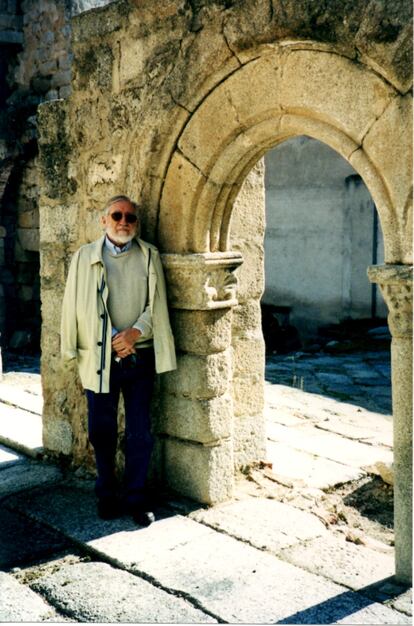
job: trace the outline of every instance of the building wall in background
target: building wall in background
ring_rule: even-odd
[[[374,222],[376,210],[368,190],[353,168],[337,153],[325,144],[305,136],[290,139],[267,153],[265,157],[266,205],[265,262],[265,289],[263,303],[291,307],[290,322],[305,335],[323,324],[339,322],[347,318],[369,318],[372,312],[372,288],[365,271],[370,264],[383,262],[383,246],[380,225],[376,224],[377,242],[374,249]],[[380,293],[375,294],[377,316],[386,316],[386,308]]]

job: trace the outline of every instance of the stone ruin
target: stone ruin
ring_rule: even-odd
[[[48,101],[52,83],[37,111],[39,155],[35,161],[43,176],[39,194],[42,325],[42,378],[44,394],[44,445],[52,454],[69,456],[74,463],[92,466],[92,454],[87,442],[84,399],[76,371],[63,368],[59,356],[60,305],[70,256],[79,246],[100,236],[97,216],[107,196],[127,192],[145,207],[143,236],[160,247],[166,273],[173,326],[178,352],[178,370],[160,377],[153,413],[157,444],[153,473],[155,479],[187,496],[209,504],[231,498],[236,468],[265,455],[265,433],[263,413],[264,349],[260,319],[260,299],[263,289],[264,197],[262,155],[290,137],[305,135],[326,143],[346,159],[365,182],[378,209],[384,240],[385,264],[369,268],[370,279],[379,285],[388,306],[392,345],[392,373],[395,440],[395,516],[397,576],[403,581],[411,578],[411,310],[412,283],[411,230],[412,225],[411,166],[411,2],[401,0],[390,5],[384,0],[321,3],[272,0],[215,0],[185,1],[119,0],[71,19],[71,93]]]

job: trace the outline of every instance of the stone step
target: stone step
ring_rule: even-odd
[[[10,447],[23,453],[36,458],[43,454],[42,435],[42,416],[10,405],[0,401],[0,443]]]

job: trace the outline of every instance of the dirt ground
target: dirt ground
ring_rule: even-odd
[[[314,514],[333,532],[345,534],[347,540],[359,544],[363,544],[382,552],[389,552],[394,544],[393,515],[393,487],[385,482],[378,476],[367,476],[326,491],[320,489],[305,487],[298,487],[292,484],[283,484],[277,480],[269,464],[259,463],[245,467],[238,477],[236,493],[238,498],[251,497],[265,497],[286,503]]]

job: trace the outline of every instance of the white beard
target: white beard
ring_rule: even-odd
[[[121,234],[117,233],[116,236],[116,238],[110,237],[117,243],[119,243],[126,244],[134,239],[135,235],[136,234],[128,234],[130,235],[125,234]]]

